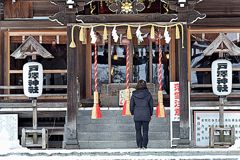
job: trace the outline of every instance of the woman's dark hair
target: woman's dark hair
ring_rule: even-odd
[[[147,89],[146,81],[142,80],[139,80],[136,87],[136,90]]]

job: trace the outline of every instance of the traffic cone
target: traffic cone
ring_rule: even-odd
[[[158,105],[156,109],[156,117],[159,118],[165,118],[166,116],[165,108],[163,104],[163,96],[162,91],[158,91]]]
[[[93,105],[91,118],[94,119],[98,119],[102,118],[102,114],[100,108],[98,97],[98,93],[96,90],[94,93],[94,105]]]

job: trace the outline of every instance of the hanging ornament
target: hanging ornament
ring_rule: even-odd
[[[127,34],[127,39],[132,39],[131,27],[129,26],[128,25]]]
[[[75,42],[74,41],[74,37],[72,35],[72,39],[70,44],[70,48],[75,48],[76,46]]]
[[[93,27],[91,27],[90,35],[91,39],[91,43],[94,44],[96,43],[97,39],[97,37],[93,29]]]
[[[151,39],[155,39],[155,33],[154,26],[152,26],[151,29],[150,33],[150,37]]]
[[[99,100],[98,85],[98,72],[97,59],[98,53],[97,49],[97,45],[95,42],[94,47],[94,85],[95,83],[94,88],[94,105],[93,105],[91,118],[94,119],[98,119],[102,118],[102,115],[100,109]]]
[[[103,39],[105,42],[108,38],[107,27],[105,25],[103,35]]]
[[[141,26],[139,25],[136,31],[136,36],[138,40],[138,42],[141,42],[139,43],[143,42],[143,36],[140,34],[142,34],[140,30]]]
[[[112,36],[115,43],[118,41],[119,35],[118,37],[116,27],[115,25],[112,31]]]
[[[165,110],[163,102],[163,98],[162,85],[162,56],[161,41],[161,35],[159,35],[158,40],[158,45],[159,57],[158,62],[159,60],[158,64],[159,62],[158,67],[158,81],[159,85],[158,96],[158,104],[156,108],[156,117],[159,118],[165,118],[166,116]]]
[[[164,33],[165,41],[167,43],[169,43],[171,39],[170,35],[169,37],[169,33],[166,25]]]
[[[82,41],[86,41],[85,40],[84,30],[82,26],[79,33],[79,41],[84,42]]]
[[[126,84],[125,95],[125,99],[123,108],[122,112],[122,116],[129,116],[131,115],[130,110],[130,90],[129,87],[130,89],[129,79],[130,81],[129,76],[130,76],[129,69],[130,65],[129,67],[129,60],[130,62],[129,55],[129,45],[126,45]]]
[[[178,25],[176,25],[176,33],[175,33],[176,35],[176,39],[180,39],[180,33]]]

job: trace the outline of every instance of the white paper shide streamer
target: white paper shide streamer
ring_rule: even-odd
[[[91,42],[93,44],[95,44],[97,40],[97,37],[93,29],[93,27],[92,27],[90,32]]]
[[[115,25],[112,31],[112,35],[114,42],[117,42],[119,37],[117,34],[116,26]]]
[[[166,43],[169,43],[171,39],[171,36],[170,38],[169,33],[167,27],[165,27],[164,35]]]
[[[141,27],[140,24],[136,31],[136,37],[138,38],[138,42],[141,42],[139,43],[143,42],[143,38],[142,34],[140,30]]]

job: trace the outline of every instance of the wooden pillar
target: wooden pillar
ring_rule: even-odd
[[[108,79],[108,83],[111,84],[112,74],[111,76],[112,65],[112,61],[111,57],[113,57],[111,55],[112,51],[111,36],[111,34],[109,34],[108,37],[108,77],[109,75]]]
[[[76,67],[76,73],[78,78],[79,88],[78,87],[80,95],[79,99],[84,99],[88,93],[86,90],[89,90],[89,86],[87,86],[86,76],[92,73],[90,72],[89,67],[89,66],[92,67],[89,65],[89,61],[91,65],[91,54],[92,53],[86,52],[86,50],[83,46],[83,45],[79,40],[78,38],[75,39],[76,45],[76,50],[75,57],[77,62]],[[79,27],[75,32],[75,37],[78,37],[78,34],[80,31]],[[84,58],[88,57],[89,59],[87,60]],[[91,78],[90,81],[91,83]],[[88,67],[87,65],[88,63]],[[88,77],[89,79],[89,76]]]
[[[129,82],[132,83],[133,81],[133,56],[134,52],[133,54],[134,50],[134,45],[132,40],[131,39],[129,46]]]
[[[0,85],[3,85],[3,76],[4,78],[3,73],[4,73],[3,70],[3,63],[4,65],[3,60],[4,49],[3,51],[4,42],[3,44],[4,40],[3,38],[4,38],[3,32],[1,26],[0,27],[0,57],[1,61],[0,68]],[[3,1],[1,1],[0,4],[0,20],[1,22],[4,18],[4,16],[3,12],[4,14],[3,7]],[[2,93],[2,90],[0,90],[0,93]]]
[[[87,100],[88,98],[92,98],[92,81],[91,83],[92,79],[92,51],[91,40],[89,35],[89,30],[87,30],[87,41],[85,49],[85,59],[84,57],[86,65],[85,69],[86,85],[85,87],[86,95]]]
[[[3,85],[4,69],[3,71],[4,64],[3,60],[4,61],[3,57],[4,57],[3,53],[4,55],[4,46],[3,48],[4,44],[4,38],[2,29],[0,27],[0,85]],[[0,90],[0,94],[4,93],[3,92],[3,90]]]
[[[6,30],[3,34],[4,40],[3,45],[4,43],[3,47],[4,52],[2,53],[4,62],[3,65],[4,65],[3,68],[3,72],[4,70],[3,75],[4,75],[3,80],[3,84],[7,86],[8,85],[10,85],[10,77],[9,73],[10,67],[10,38],[8,30],[7,32]],[[4,94],[9,94],[10,92],[10,90],[8,89],[6,90],[4,90]]]
[[[189,97],[188,88],[188,65],[185,64],[188,64],[187,48],[186,43],[187,45],[187,27],[188,26],[184,25],[184,29],[183,33],[184,39],[184,48],[182,48],[182,43],[179,47],[179,79],[180,97],[180,139],[179,143],[178,143],[180,147],[183,146],[187,146],[190,144],[189,137],[189,131],[190,133],[189,126],[189,102],[188,95]]]
[[[153,54],[152,49],[152,40],[149,40],[149,83],[153,83],[153,55],[152,52]]]
[[[4,16],[4,5],[2,0],[0,3],[0,21],[3,20]]]
[[[68,97],[67,101],[67,105],[66,122],[64,130],[64,135],[63,148],[70,149],[79,148],[78,140],[77,135],[77,125],[78,103],[77,90],[76,86],[78,85],[77,83],[78,77],[77,73],[78,73],[77,69],[78,65],[77,52],[77,48],[70,48],[69,46],[71,42],[71,32],[72,26],[67,26],[67,93]],[[79,43],[76,37],[77,36],[74,36],[76,44],[77,43]],[[77,34],[76,30],[74,33]]]

